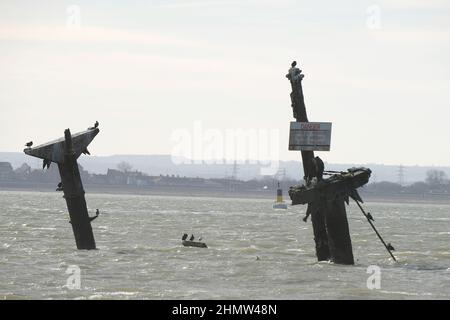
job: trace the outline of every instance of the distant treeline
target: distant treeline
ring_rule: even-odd
[[[388,182],[386,181],[370,183],[364,188],[366,192],[374,193],[379,194],[397,194],[401,193],[422,194],[429,193],[450,194],[450,181],[447,177],[445,172],[440,170],[427,170],[425,181],[416,182],[412,184],[408,185],[402,185],[398,183]]]
[[[119,186],[152,187],[190,187],[207,188],[217,190],[239,191],[244,190],[260,191],[276,189],[279,181],[285,191],[291,186],[302,184],[301,180],[289,179],[285,176],[263,176],[258,179],[240,180],[234,177],[224,178],[210,178],[190,177],[175,175],[159,175],[151,176],[137,170],[132,170],[130,163],[122,162],[117,165],[117,169],[108,169],[107,174],[92,174],[85,170],[79,165],[80,173],[83,183],[88,185]],[[438,170],[428,170],[424,181],[417,182],[407,185],[384,181],[368,183],[361,191],[367,193],[388,195],[403,194],[450,194],[450,183],[444,171]],[[56,185],[60,180],[57,166],[53,164],[49,170],[33,169],[26,163],[15,169],[7,162],[0,162],[0,184],[5,185],[12,182],[25,185],[29,183],[44,183]]]

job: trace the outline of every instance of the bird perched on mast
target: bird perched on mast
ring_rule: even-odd
[[[49,169],[51,162],[51,160],[44,159],[43,162],[43,168],[44,170],[46,166],[48,170]]]
[[[98,128],[99,124],[99,123],[97,120],[94,124],[94,127],[89,127],[88,130],[92,130]]]

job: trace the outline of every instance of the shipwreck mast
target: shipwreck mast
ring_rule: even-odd
[[[329,260],[330,256],[326,229],[325,224],[325,217],[323,212],[320,208],[318,201],[307,204],[307,215],[311,215],[311,219],[313,228],[315,244],[318,261],[322,261]],[[295,60],[292,64],[286,77],[290,80],[292,91],[290,95],[291,99],[291,104],[293,111],[293,116],[297,122],[309,122],[307,116],[303,93],[302,82],[304,76],[299,68],[296,67],[296,63]],[[308,184],[311,179],[314,175],[314,151],[306,150],[302,150],[301,152],[305,183]]]
[[[290,187],[289,194],[293,205],[302,204],[307,204],[307,216],[303,219],[306,223],[309,214],[311,218],[316,246],[316,254],[319,261],[328,260],[340,264],[354,264],[354,260],[345,204],[352,198],[357,204],[359,208],[394,261],[397,261],[391,251],[395,250],[391,244],[385,242],[375,227],[373,217],[369,212],[365,212],[360,203],[363,202],[356,189],[368,183],[372,170],[362,167],[349,169],[345,172],[325,171],[323,161],[318,157],[314,157],[314,150],[330,151],[331,123],[323,122],[309,122],[306,113],[302,85],[303,74],[294,61],[286,77],[290,80],[292,88],[291,99],[294,117],[297,122],[291,122],[291,128],[289,140],[289,150],[301,150],[303,164],[305,185]],[[331,175],[331,178],[323,179],[323,173]]]
[[[77,161],[78,158],[82,153],[89,154],[87,147],[99,132],[98,123],[85,131],[72,135],[69,129],[65,130],[63,138],[32,148],[25,148],[24,153],[31,156],[43,159],[43,167],[49,167],[52,162],[57,162],[61,178],[61,184],[58,189],[62,188],[66,202],[70,217],[70,221],[73,231],[76,243],[78,249],[96,249],[95,241],[91,225],[91,221],[96,217],[90,218],[89,216],[84,194],[85,193],[81,179]]]
[[[344,198],[340,197],[326,197],[323,191],[317,189],[310,200],[307,205],[307,216],[311,214],[311,219],[313,227],[314,237],[318,261],[330,260],[336,263],[343,264],[354,264],[351,241],[345,207]],[[292,104],[293,115],[297,122],[304,123],[309,123],[305,105],[302,85],[302,81],[304,77],[300,69],[296,67],[297,63],[294,60],[286,77],[290,80],[292,91],[290,95]],[[319,159],[315,160],[314,151],[309,148],[301,151],[304,174],[304,179],[307,187],[310,187],[313,178],[322,179],[323,167],[323,162]],[[318,161],[322,162],[322,168],[318,170]],[[292,192],[290,191],[290,196],[294,203]]]

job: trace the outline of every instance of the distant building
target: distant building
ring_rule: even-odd
[[[14,170],[15,173],[21,175],[27,175],[31,173],[31,168],[27,163],[23,163],[21,166]]]
[[[11,163],[7,162],[0,162],[0,172],[11,172],[13,171],[13,167],[12,167]]]
[[[123,171],[112,169],[108,169],[106,177],[109,184],[133,185],[138,186],[146,186],[154,184],[152,178],[138,171]]]
[[[153,184],[149,176],[146,175],[141,172],[136,171],[134,172],[126,172],[127,176],[127,185],[145,186]]]
[[[107,175],[101,174],[92,174],[88,180],[86,180],[90,183],[95,184],[100,184],[107,185],[108,183],[108,179]]]
[[[56,184],[61,181],[60,176],[58,168],[58,165],[55,163],[51,163],[50,168],[48,169],[42,169],[32,170],[28,177],[29,180],[34,182],[45,183],[56,183]]]
[[[7,162],[0,162],[0,180],[7,180],[14,179],[15,177],[15,175],[11,163]]]
[[[17,179],[22,180],[26,180],[32,171],[30,166],[27,163],[23,163],[21,166],[14,170],[14,172],[16,176]]]
[[[127,176],[125,172],[113,169],[108,169],[107,174],[107,180],[109,184],[126,184],[127,182]]]

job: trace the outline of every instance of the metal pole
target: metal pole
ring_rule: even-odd
[[[73,148],[71,133],[69,129],[65,129],[65,146],[64,161],[58,164],[65,198],[70,217],[70,222],[75,236],[76,244],[78,249],[96,249],[95,241],[89,217],[84,194],[85,194],[83,187],[75,154]]]
[[[358,201],[354,199],[354,201],[355,201],[362,212],[373,229],[389,253],[395,262],[396,261],[397,261],[389,248],[377,230],[368,216]]]

